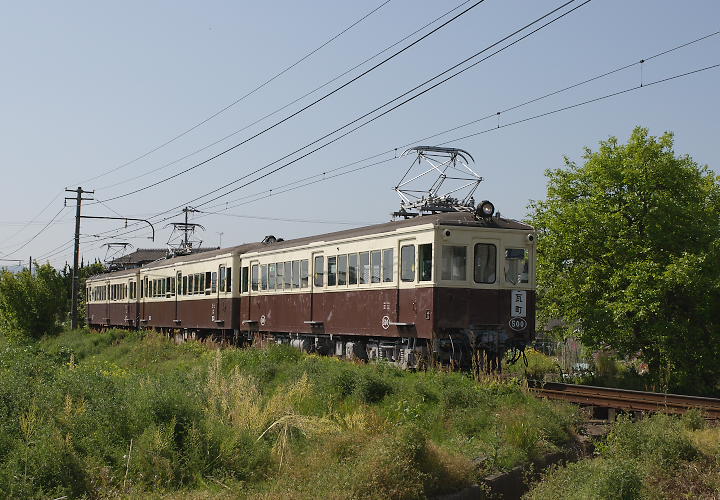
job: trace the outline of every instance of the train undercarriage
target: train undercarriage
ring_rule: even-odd
[[[448,331],[433,339],[410,337],[378,337],[347,334],[317,334],[228,330],[186,329],[154,327],[145,327],[145,331],[155,331],[178,343],[189,341],[209,341],[222,346],[247,347],[252,346],[264,347],[273,344],[289,345],[304,352],[362,362],[387,362],[403,369],[416,370],[436,366],[463,371],[472,371],[478,373],[502,373],[502,361],[510,352],[509,361],[514,362],[520,359],[529,339],[513,339],[500,329],[473,329]]]

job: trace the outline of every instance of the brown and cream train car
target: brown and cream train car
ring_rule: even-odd
[[[468,367],[474,358],[496,361],[509,349],[522,349],[531,340],[535,325],[535,254],[533,228],[519,222],[496,217],[482,218],[471,212],[447,212],[288,241],[266,238],[263,242],[158,261],[139,270],[137,299],[138,325],[189,336],[217,335],[235,340],[261,338],[290,343],[302,349],[354,358],[383,359],[411,367],[430,357]],[[95,281],[107,280],[112,274],[95,277]]]
[[[90,326],[96,328],[110,327],[135,328],[139,326],[139,311],[137,297],[138,292],[139,272],[138,268],[133,270],[120,271],[99,275],[87,280],[85,289],[87,321]]]

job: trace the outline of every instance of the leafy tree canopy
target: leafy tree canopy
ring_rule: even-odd
[[[653,376],[672,387],[705,391],[717,389],[720,378],[720,178],[705,166],[700,166],[688,156],[677,156],[673,150],[673,137],[670,132],[658,137],[648,136],[648,129],[637,127],[626,144],[621,144],[614,137],[600,143],[598,152],[586,148],[581,166],[565,157],[565,167],[545,172],[548,178],[547,200],[530,203],[531,217],[538,231],[538,288],[542,319],[562,318],[568,323],[567,334],[577,335],[589,347],[610,347],[625,355],[638,354],[649,363]]]
[[[63,278],[60,273],[48,264],[36,266],[34,273],[27,269],[16,274],[6,271],[0,272],[0,328],[7,337],[14,340],[19,340],[25,338],[39,338],[43,335],[57,333],[59,325],[64,316],[66,300],[66,287]]]

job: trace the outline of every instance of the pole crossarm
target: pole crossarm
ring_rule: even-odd
[[[120,220],[124,220],[127,224],[127,221],[136,221],[143,222],[147,223],[150,227],[152,231],[152,235],[151,240],[154,241],[155,237],[155,229],[153,225],[148,220],[144,219],[125,217],[96,216],[80,215],[80,218],[93,219],[101,219]]]

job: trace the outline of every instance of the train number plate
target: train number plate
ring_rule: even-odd
[[[527,321],[523,318],[519,317],[515,317],[510,319],[509,324],[510,328],[515,331],[521,331],[526,329],[527,327]]]

